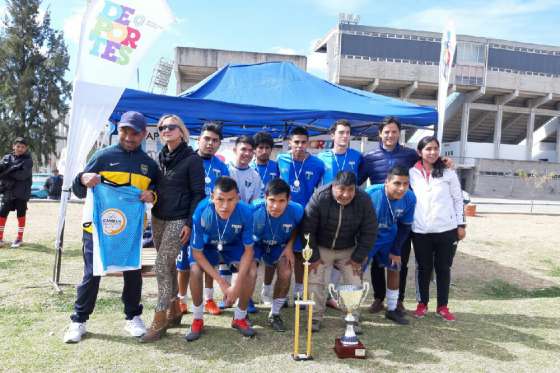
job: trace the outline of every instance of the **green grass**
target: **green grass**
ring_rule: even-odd
[[[435,299],[430,303],[430,313],[422,320],[411,319],[411,325],[404,327],[391,324],[381,314],[371,315],[364,309],[362,313],[362,326],[364,333],[360,338],[368,349],[368,360],[338,360],[332,350],[335,338],[344,333],[344,324],[339,313],[328,310],[321,332],[313,335],[313,362],[296,363],[289,357],[292,347],[293,309],[283,310],[283,317],[289,329],[287,333],[273,333],[266,324],[267,309],[262,308],[260,313],[251,317],[258,334],[256,338],[248,339],[242,337],[230,327],[232,313],[231,309],[217,317],[206,317],[206,332],[198,342],[188,343],[183,340],[192,319],[191,314],[185,316],[181,327],[169,330],[165,338],[157,343],[144,345],[125,334],[121,300],[122,277],[103,277],[95,311],[88,323],[88,336],[78,345],[66,345],[61,342],[64,329],[68,323],[75,295],[74,285],[80,281],[82,275],[81,250],[76,244],[65,249],[62,266],[63,293],[56,293],[49,282],[54,258],[52,243],[41,239],[37,244],[24,246],[17,250],[0,249],[0,350],[1,371],[78,372],[93,371],[151,372],[158,371],[221,372],[280,372],[427,371],[431,372],[452,371],[476,372],[487,371],[553,371],[557,369],[560,343],[560,281],[539,289],[525,288],[508,283],[506,278],[494,278],[487,281],[477,274],[498,272],[499,264],[462,253],[456,258],[454,270],[469,273],[469,278],[454,280],[449,303],[458,320],[454,323],[445,323],[433,314]],[[145,278],[143,292],[144,318],[147,323],[153,314],[156,291],[155,278]],[[411,279],[406,304],[409,309],[414,307],[413,284]],[[436,291],[432,287],[432,299]]]

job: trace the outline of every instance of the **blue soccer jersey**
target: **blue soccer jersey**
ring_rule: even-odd
[[[377,251],[389,251],[393,245],[397,235],[398,227],[398,223],[411,225],[414,219],[414,211],[416,203],[416,197],[412,191],[408,190],[402,198],[398,200],[389,200],[385,192],[385,184],[377,184],[367,188],[366,191],[369,195],[374,205],[378,223],[378,228],[377,239],[372,253],[374,256]]]
[[[278,218],[271,217],[267,212],[266,207],[266,202],[263,198],[253,202],[254,209],[253,218],[253,235],[256,247],[266,251],[276,247],[284,248],[291,236],[293,231],[298,227],[303,217],[304,211],[302,206],[296,202],[289,201],[284,213]]]
[[[253,223],[252,210],[251,206],[240,200],[228,220],[221,219],[216,212],[214,203],[208,198],[200,202],[197,207],[193,216],[193,225],[190,246],[192,250],[214,249],[220,251],[232,251],[242,249],[246,246],[253,245]]]
[[[316,188],[320,183],[324,173],[324,163],[315,156],[310,155],[303,161],[292,160],[291,153],[283,153],[278,156],[277,160],[280,173],[280,178],[287,182],[290,186],[291,190],[291,197],[292,201],[296,202],[305,207]]]
[[[203,158],[203,164],[205,175],[205,193],[208,198],[213,190],[216,180],[220,177],[225,176],[229,176],[229,171],[227,165],[223,162],[216,156],[212,156],[211,158],[207,159]]]
[[[329,150],[319,153],[317,157],[325,164],[325,170],[322,181],[322,184],[327,184],[332,182],[339,171],[352,171],[356,176],[356,182],[358,182],[358,171],[362,157],[361,153],[353,149],[349,148],[344,154],[335,154],[333,150]]]
[[[261,190],[260,197],[263,198],[265,189],[268,182],[275,178],[279,177],[279,171],[277,161],[270,160],[264,165],[258,164],[254,161],[249,165],[258,172],[261,182]]]

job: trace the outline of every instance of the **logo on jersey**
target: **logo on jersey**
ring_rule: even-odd
[[[283,224],[282,227],[285,232],[288,233],[292,230],[293,225],[291,224]]]
[[[232,224],[231,226],[233,230],[234,228],[234,230],[237,235],[241,230],[243,226],[238,224]]]
[[[103,233],[109,236],[113,236],[118,234],[122,232],[125,228],[127,224],[127,220],[125,215],[120,209],[111,208],[106,210],[101,214],[101,218],[102,226]]]
[[[141,164],[140,167],[140,169],[143,175],[147,175],[149,170],[149,169],[148,165],[144,164]]]
[[[312,171],[306,171],[305,173],[307,180],[311,180],[312,176],[313,178],[314,172]]]

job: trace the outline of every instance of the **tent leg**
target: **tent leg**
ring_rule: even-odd
[[[53,274],[51,282],[55,288],[55,289],[59,293],[63,291],[59,288],[60,283],[61,264],[62,258],[62,252],[64,233],[65,223],[63,223],[62,230],[58,242],[56,249],[55,256],[55,260],[53,268]]]

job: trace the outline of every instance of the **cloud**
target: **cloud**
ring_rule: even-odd
[[[308,0],[313,4],[324,12],[331,15],[337,15],[342,12],[349,13],[353,13],[357,12],[362,9],[367,5],[368,1],[366,0]]]
[[[560,4],[559,0],[534,0],[530,1],[512,0],[496,0],[490,1],[474,0],[461,7],[451,7],[437,6],[397,18],[390,26],[399,28],[416,29],[430,31],[441,32],[448,21],[452,20],[455,24],[457,33],[496,38],[525,40],[531,39],[535,36],[526,31],[535,28],[530,15],[555,10]],[[524,27],[525,23],[529,27]]]
[[[273,53],[291,55],[295,55],[300,54],[295,50],[291,48],[286,47],[274,46],[276,47],[272,47],[271,49]]]
[[[84,14],[86,10],[86,6],[82,6],[74,9],[70,17],[69,17],[64,20],[63,29],[65,38],[68,43],[72,43],[78,45],[80,41],[79,39],[80,37],[81,25]]]
[[[320,39],[315,39],[310,42],[308,51],[307,56],[307,70],[311,73],[325,79],[327,78],[328,71],[327,60],[327,53],[318,53],[314,52],[314,48],[317,43]]]

